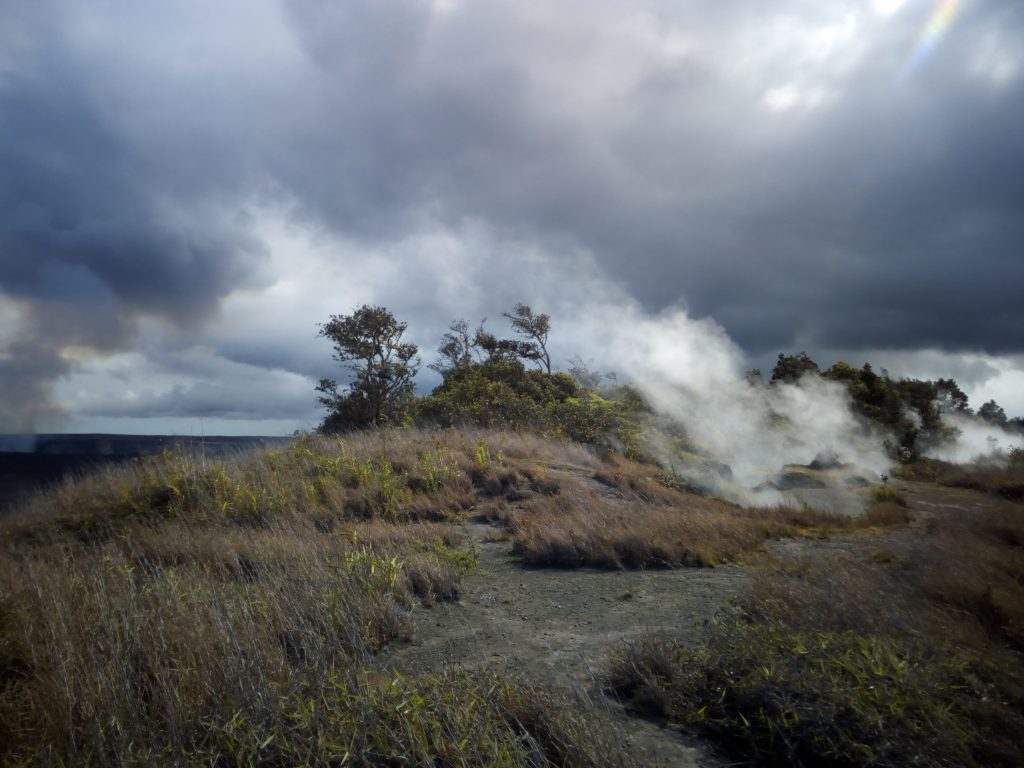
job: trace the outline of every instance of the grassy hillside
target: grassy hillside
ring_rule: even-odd
[[[912,517],[899,493],[863,491],[865,514],[850,518],[796,506],[750,509],[694,494],[656,467],[567,442],[504,432],[377,430],[336,438],[306,436],[278,449],[210,461],[182,452],[166,452],[59,486],[0,522],[0,757],[4,764],[402,765],[626,765],[633,760],[604,708],[542,684],[468,667],[399,674],[382,661],[381,650],[396,648],[430,632],[429,607],[458,600],[468,578],[482,578],[471,521],[491,521],[490,533],[522,567],[553,567],[552,580],[580,567],[662,569],[748,562],[765,576],[740,628],[719,637],[723,655],[711,657],[661,650],[653,662],[646,645],[613,663],[611,681],[632,701],[658,700],[660,713],[692,728],[694,712],[710,712],[695,682],[747,659],[785,653],[791,632],[811,648],[830,648],[810,627],[823,606],[878,598],[853,567],[819,605],[802,596],[790,570],[771,567],[773,541],[872,541],[886,530],[903,530]],[[929,600],[991,615],[992,633],[970,634],[977,653],[997,642],[1005,681],[1017,680],[1020,618],[1013,605],[1020,590],[1019,506],[1010,506],[1000,527],[977,528],[986,548],[967,550],[986,567],[965,592],[932,584]],[[860,632],[841,652],[859,658],[876,643],[873,630],[834,623],[820,628],[846,643],[844,631]],[[954,656],[952,669],[940,664],[934,682],[960,686],[971,657]],[[953,557],[932,545],[912,555],[942,573]],[[770,685],[796,685],[782,680],[757,680],[750,696],[771,698]],[[753,716],[739,707],[714,714],[715,722]],[[1006,698],[1017,689],[992,688],[989,674],[982,690]],[[724,726],[725,748],[748,756]],[[1000,725],[1006,719],[1006,707],[990,710]],[[895,579],[900,594],[918,582]],[[934,625],[914,618],[917,635]],[[940,696],[941,711],[960,717]],[[973,713],[957,727],[975,727]],[[900,634],[876,642],[904,643]],[[980,599],[972,589],[993,585]],[[929,657],[913,657],[929,671]]]
[[[573,451],[565,446],[504,436],[380,432],[341,440],[302,438],[284,449],[205,464],[188,454],[168,453],[65,485],[41,497],[3,524],[0,575],[0,738],[4,763],[110,765],[184,762],[221,765],[362,764],[545,764],[615,764],[615,752],[581,715],[554,702],[545,691],[492,677],[457,673],[411,678],[392,675],[372,662],[376,650],[414,634],[410,605],[458,598],[461,578],[475,563],[458,524],[479,499],[475,485],[499,485],[507,462],[523,465]]]

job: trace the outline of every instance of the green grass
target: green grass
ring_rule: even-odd
[[[707,739],[723,754],[759,765],[796,766],[1015,766],[1024,764],[1024,666],[1020,654],[1024,646],[1024,509],[1008,505],[965,516],[936,517],[914,539],[890,540],[881,557],[868,538],[863,549],[784,562],[759,574],[739,604],[740,618],[718,623],[699,646],[666,636],[652,636],[614,648],[607,665],[610,686],[634,708],[666,718],[689,733]],[[886,518],[903,508],[893,505]]]

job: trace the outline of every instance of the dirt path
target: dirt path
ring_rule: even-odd
[[[756,575],[757,569],[728,566],[714,568],[638,571],[527,568],[510,555],[510,543],[498,540],[503,528],[475,521],[466,526],[480,553],[480,570],[466,579],[460,602],[413,608],[417,632],[412,644],[391,648],[382,661],[403,672],[435,671],[457,666],[513,673],[523,678],[555,685],[603,710],[620,726],[625,748],[644,766],[712,766],[720,764],[697,744],[687,744],[678,731],[632,715],[602,691],[602,663],[611,645],[654,631],[663,631],[701,643],[705,625],[715,616],[730,610],[730,603]],[[827,557],[893,542],[914,534],[905,527],[869,535],[837,536],[824,540],[788,539],[771,543],[767,550],[773,558]],[[901,484],[920,523],[931,514],[974,510],[992,503],[991,497],[915,483]],[[590,479],[584,468],[558,467],[553,469],[610,496],[614,492]]]
[[[647,766],[690,766],[715,764],[701,749],[685,745],[678,732],[627,714],[619,704],[602,693],[601,663],[611,644],[658,629],[699,640],[702,627],[717,613],[728,609],[728,602],[745,584],[750,571],[736,567],[647,571],[621,571],[528,569],[509,556],[509,543],[487,540],[501,529],[480,523],[467,525],[480,550],[480,572],[466,579],[464,595],[458,603],[415,608],[416,638],[411,645],[395,648],[383,661],[402,671],[436,670],[455,665],[507,672],[561,687],[607,711],[620,726],[629,751]]]

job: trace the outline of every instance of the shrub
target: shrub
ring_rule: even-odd
[[[870,495],[871,501],[875,504],[892,504],[904,507],[908,507],[908,503],[905,497],[900,491],[888,486],[881,486],[872,489]]]

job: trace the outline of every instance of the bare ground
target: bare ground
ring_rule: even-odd
[[[461,601],[414,609],[417,631],[412,643],[392,648],[382,662],[401,671],[432,671],[457,666],[507,672],[558,687],[605,710],[620,729],[624,745],[642,766],[723,766],[698,742],[685,742],[676,729],[635,716],[605,694],[600,667],[612,644],[660,630],[701,644],[709,621],[730,611],[731,601],[757,576],[757,568],[730,566],[668,570],[611,571],[606,570],[526,568],[511,555],[509,542],[500,540],[501,527],[477,521],[466,525],[480,552],[480,570],[467,578]],[[906,494],[917,521],[915,526],[819,539],[787,539],[769,544],[766,555],[774,559],[805,557],[822,558],[899,543],[909,537],[933,514],[969,514],[997,503],[991,496],[971,491],[941,488],[929,484],[904,482],[896,487]],[[833,503],[818,490],[813,500],[834,509],[850,505],[848,488],[840,488]],[[588,482],[582,467],[557,466],[551,471]]]
[[[704,625],[728,606],[728,602],[744,585],[751,571],[736,567],[647,571],[621,571],[526,569],[509,556],[508,542],[489,542],[487,536],[498,529],[476,522],[469,527],[479,546],[481,572],[468,578],[461,602],[416,609],[417,637],[411,645],[394,649],[386,662],[403,671],[427,671],[454,665],[493,669],[556,685],[607,710],[620,725],[631,750],[644,765],[680,766],[709,764],[709,757],[694,745],[686,746],[675,732],[626,714],[622,708],[602,694],[601,661],[612,643],[656,630],[689,637],[699,643]]]

